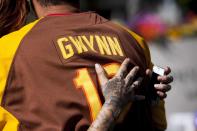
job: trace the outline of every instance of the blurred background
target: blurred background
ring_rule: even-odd
[[[168,127],[167,131],[197,131],[197,0],[81,0],[81,9],[84,11],[88,11],[90,10],[95,11],[106,18],[119,22],[125,25],[132,30],[144,37],[150,47],[152,57],[152,61],[157,65],[162,67],[169,66],[172,68],[172,74],[175,80],[172,85],[173,87],[172,91],[168,95],[166,102],[166,110],[168,122]]]

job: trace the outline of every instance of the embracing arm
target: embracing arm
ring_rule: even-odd
[[[96,64],[96,71],[101,84],[102,92],[105,99],[105,102],[95,121],[92,124],[88,130],[89,131],[106,131],[112,129],[115,122],[119,116],[125,105],[129,103],[130,101],[139,100],[143,100],[145,96],[139,96],[134,93],[135,88],[139,87],[140,84],[142,80],[142,78],[138,78],[137,80],[133,82],[133,80],[139,69],[138,67],[134,67],[127,75],[127,66],[129,65],[130,61],[129,59],[126,59],[122,64],[118,72],[112,79],[108,80],[108,78],[107,78],[104,70],[100,65]]]
[[[117,103],[110,100],[108,101],[106,101],[103,106],[96,119],[91,125],[88,130],[89,131],[106,131],[112,129],[115,123],[115,121],[118,117],[120,113],[121,109],[121,108]]]

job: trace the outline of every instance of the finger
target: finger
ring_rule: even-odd
[[[164,70],[164,74],[167,75],[171,73],[171,68],[167,66]]]
[[[127,73],[127,66],[129,65],[130,61],[130,59],[128,58],[126,58],[121,65],[119,70],[118,71],[116,75],[118,77],[124,78]]]
[[[152,71],[149,69],[146,70],[146,74],[150,79],[152,76]]]
[[[135,66],[129,73],[126,77],[125,80],[125,85],[128,86],[132,83],[134,78],[135,78],[136,75],[139,70],[139,67],[137,66]]]
[[[166,92],[171,90],[171,85],[163,84],[155,84],[154,86],[156,90]]]
[[[141,95],[136,95],[132,96],[131,100],[134,101],[138,101],[145,100],[145,96]]]
[[[99,64],[95,64],[95,68],[100,84],[102,88],[106,83],[107,83],[108,79],[105,71],[101,65]]]
[[[164,75],[166,76],[158,76],[158,81],[160,81],[162,83],[169,83],[173,82],[173,76],[168,76]]]
[[[157,91],[157,93],[161,99],[163,99],[167,97],[167,94],[159,91]]]
[[[139,88],[142,82],[143,78],[141,77],[140,77],[134,82],[132,82],[134,83],[130,86],[128,91],[131,92],[136,89]]]

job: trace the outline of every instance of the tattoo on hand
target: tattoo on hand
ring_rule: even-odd
[[[139,69],[139,67],[134,67],[128,74],[127,72],[127,68],[130,62],[130,60],[129,59],[125,59],[125,60],[122,64],[118,72],[112,79],[108,80],[108,79],[104,70],[100,65],[96,64],[96,70],[101,86],[103,95],[105,99],[105,102],[97,118],[92,124],[88,130],[91,131],[106,131],[110,129],[115,124],[115,120],[116,120],[126,104],[127,104],[131,101],[138,100],[143,100],[144,96],[135,95],[135,89],[139,87],[142,81],[141,77],[137,79],[137,80],[133,82],[134,79]]]

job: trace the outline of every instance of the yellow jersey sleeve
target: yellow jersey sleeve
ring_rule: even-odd
[[[4,36],[5,37],[0,38],[0,103],[2,100],[2,98],[5,86],[7,79],[8,73],[13,59],[16,51],[19,45],[24,37],[33,27],[38,21],[38,20],[34,22],[25,26],[19,30]]]
[[[19,30],[4,36],[1,38],[0,39],[0,103],[1,105],[3,95],[5,90],[6,83],[8,76],[9,71],[16,51],[25,35],[28,33],[39,20],[25,26]],[[10,113],[0,106],[0,130],[5,131],[17,131],[18,129],[19,121]]]

